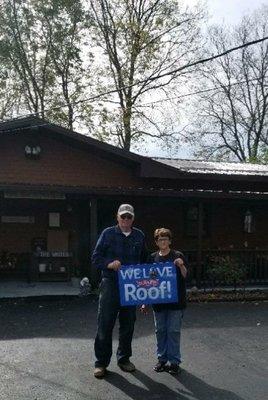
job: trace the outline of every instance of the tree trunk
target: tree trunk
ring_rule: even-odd
[[[132,112],[131,108],[128,107],[124,109],[123,116],[124,135],[124,149],[129,151],[130,150],[131,142],[131,116]]]

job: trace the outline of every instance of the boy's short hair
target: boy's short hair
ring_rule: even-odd
[[[172,235],[171,230],[164,228],[157,228],[154,232],[154,239],[157,240],[158,240],[159,237],[167,237],[171,240],[172,239]]]

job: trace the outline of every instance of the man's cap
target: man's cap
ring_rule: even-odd
[[[134,217],[135,213],[134,215],[134,209],[132,205],[128,204],[121,204],[118,209],[118,215],[120,216],[124,214],[130,214]]]

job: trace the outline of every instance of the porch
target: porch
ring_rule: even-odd
[[[106,227],[114,224],[118,205],[123,202],[128,202],[134,205],[136,213],[135,226],[142,229],[145,233],[149,250],[154,252],[155,246],[153,238],[154,229],[161,226],[170,228],[173,233],[173,247],[184,252],[188,259],[190,268],[188,286],[211,286],[208,275],[208,268],[212,258],[227,258],[234,260],[247,269],[246,284],[261,285],[268,283],[267,208],[266,202],[236,199],[225,200],[219,199],[173,198],[158,197],[126,196],[92,196],[86,195],[77,197],[69,195],[60,201],[56,200],[2,199],[2,208],[6,215],[13,215],[12,220],[2,219],[0,225],[1,244],[0,249],[0,280],[19,279],[25,282],[48,281],[69,281],[75,265],[81,277],[88,276],[96,285],[99,277],[90,264],[90,250],[94,248],[99,233]],[[49,216],[51,212],[58,213],[61,227],[49,227]],[[253,214],[252,232],[245,231],[245,219],[249,209]],[[41,250],[38,257],[34,257],[36,246]],[[30,216],[35,223],[27,223]]]

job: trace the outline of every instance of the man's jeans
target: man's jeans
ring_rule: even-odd
[[[160,361],[166,362],[168,361],[173,364],[179,365],[181,362],[180,341],[182,320],[183,316],[183,310],[163,310],[158,312],[154,312],[155,330],[157,342],[157,356]]]
[[[95,366],[98,367],[106,367],[109,365],[112,354],[112,332],[118,315],[119,319],[119,343],[117,353],[117,361],[122,363],[130,358],[132,354],[131,345],[136,317],[136,307],[121,307],[118,286],[117,282],[114,282],[108,278],[103,278],[101,282],[98,313],[98,328],[94,346],[96,359]]]

